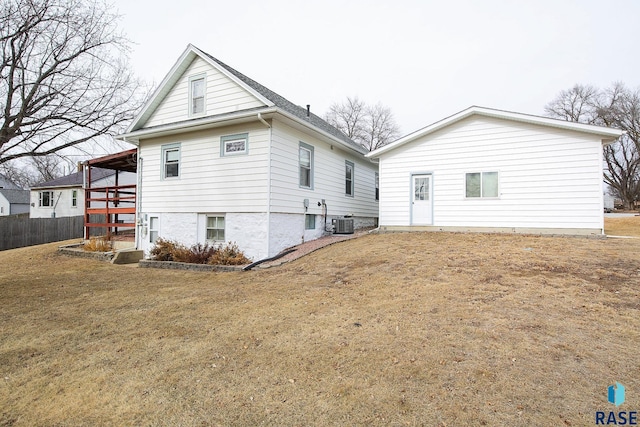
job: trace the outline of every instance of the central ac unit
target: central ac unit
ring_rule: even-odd
[[[354,234],[354,220],[351,218],[340,218],[333,220],[334,227],[334,234]]]

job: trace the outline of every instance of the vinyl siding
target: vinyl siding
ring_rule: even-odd
[[[412,173],[433,172],[433,226],[470,227],[586,228],[599,229],[603,228],[602,199],[602,150],[600,141],[597,137],[587,134],[504,120],[475,116],[463,120],[382,155],[380,161],[380,226],[410,226],[411,199],[409,178]],[[499,197],[492,199],[465,199],[465,173],[499,171]]]
[[[206,75],[205,114],[193,117],[211,116],[264,106],[264,104],[229,78],[201,58],[196,58],[153,113],[143,127],[147,128],[159,125],[178,122],[191,119],[189,115],[189,76]]]
[[[143,140],[140,144],[140,154],[143,160],[142,175],[142,194],[141,209],[145,212],[266,212],[268,196],[268,130],[261,124],[244,125],[183,134],[173,137],[166,137]],[[164,144],[180,143],[180,169],[178,178],[163,179],[161,173],[162,163],[161,152]],[[225,135],[248,133],[248,154],[221,157],[220,138]]]
[[[378,217],[378,203],[375,199],[375,179],[374,175],[377,170],[377,165],[356,154],[341,150],[335,144],[331,150],[331,145],[283,123],[279,121],[273,121],[271,176],[272,187],[271,204],[271,211],[277,213],[305,213],[303,201],[309,198],[309,214],[322,214],[322,207],[317,204],[325,198],[329,216],[352,215],[366,217]],[[298,149],[300,141],[314,147],[313,175],[313,189],[299,188]],[[345,195],[345,160],[354,163],[354,197]]]

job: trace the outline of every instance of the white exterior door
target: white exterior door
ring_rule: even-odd
[[[433,223],[432,212],[432,174],[422,174],[420,175],[412,175],[412,184],[411,225],[430,225]]]

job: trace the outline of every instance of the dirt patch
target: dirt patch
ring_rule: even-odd
[[[126,268],[91,260],[56,255],[56,244],[0,252],[0,424],[10,425],[259,425],[592,425],[595,411],[608,411],[607,386],[619,380],[629,391],[625,408],[640,408],[639,388],[640,296],[639,238],[625,240],[438,233],[402,233],[366,236],[328,246],[277,268],[245,272],[199,272]]]

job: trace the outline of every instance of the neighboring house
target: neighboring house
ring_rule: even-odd
[[[31,199],[30,218],[43,218],[73,216],[84,215],[85,199],[84,186],[85,182],[84,172],[81,171],[49,181],[40,183],[31,188]],[[110,169],[92,168],[92,187],[106,187],[115,184],[115,171]],[[135,174],[130,174],[129,182],[135,184]]]
[[[14,183],[8,178],[0,173],[0,189],[8,189],[23,190],[19,186]]]
[[[0,216],[15,215],[25,213],[29,213],[29,190],[15,189],[0,188]]]
[[[304,107],[299,107],[190,44],[124,135],[118,138],[138,145],[138,162],[139,186],[137,247],[148,251],[158,237],[177,240],[185,244],[236,242],[246,255],[256,260],[275,255],[285,248],[320,237],[330,230],[332,219],[351,216],[357,227],[375,225],[378,212],[376,193],[377,166],[365,158],[366,150]]]
[[[472,107],[415,132],[370,153],[367,157],[380,160],[380,226],[382,230],[433,230],[579,234],[603,234],[603,145],[611,142],[624,133],[619,130],[479,107]]]

